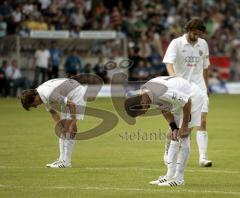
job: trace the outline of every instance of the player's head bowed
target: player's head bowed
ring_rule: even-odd
[[[128,115],[132,117],[136,117],[145,114],[146,112],[150,107],[151,100],[150,99],[147,93],[142,90],[138,90],[136,91],[132,91],[128,92],[124,103],[125,109]]]
[[[24,109],[29,110],[31,106],[32,107],[36,107],[40,104],[42,103],[38,93],[36,89],[31,89],[27,90],[24,90],[21,95],[20,98],[22,105]]]

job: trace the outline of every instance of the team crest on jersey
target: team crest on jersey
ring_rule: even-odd
[[[203,55],[203,51],[201,50],[199,50],[199,55],[202,56]]]

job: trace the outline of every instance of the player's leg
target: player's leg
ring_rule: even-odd
[[[188,161],[190,154],[190,140],[189,135],[188,137],[182,138],[179,139],[180,145],[178,160],[177,165],[176,171],[175,178],[177,181],[184,182],[184,171]]]
[[[65,147],[64,143],[65,145],[66,133],[64,131],[64,127],[66,120],[61,120],[60,123],[57,124],[61,125],[61,129],[63,129],[58,133],[60,134],[59,139],[59,156],[57,160],[49,164],[46,164],[46,167],[49,167],[54,166],[63,161],[65,157]]]
[[[208,167],[212,166],[212,161],[208,160],[207,155],[208,136],[207,127],[206,128],[207,123],[207,118],[208,108],[209,102],[208,97],[206,94],[204,97],[203,104],[201,112],[201,123],[200,127],[197,128],[197,132],[196,137],[197,142],[199,151],[199,165],[204,167]]]
[[[171,135],[167,135],[168,139],[170,139],[170,142],[167,155],[167,171],[166,175],[162,176],[161,176],[156,180],[151,181],[150,184],[157,184],[163,183],[172,179],[173,179],[176,172],[177,162],[179,150],[179,141],[176,139],[173,138],[175,137]],[[181,117],[181,112],[178,112],[174,114],[174,119],[177,126],[179,126],[182,118]],[[176,130],[172,131],[170,132],[173,133],[177,132],[177,130]]]
[[[67,120],[69,121],[71,126],[69,131],[66,133],[65,148],[65,156],[64,160],[65,164],[63,164],[67,167],[71,167],[71,161],[73,149],[76,142],[77,125],[76,122],[72,123],[72,120]]]
[[[179,141],[174,141],[176,142],[171,141],[168,154],[168,169],[166,177],[166,181],[157,183],[160,186],[175,186],[184,185],[184,173],[190,154],[190,140],[189,136],[188,137],[180,138]],[[190,128],[189,130],[189,134],[190,134]]]
[[[162,176],[161,176],[157,179],[150,182],[149,184],[156,185],[166,182],[174,178],[174,176],[176,172],[177,163],[179,148],[179,142],[175,140],[170,140],[170,142],[167,157],[167,171],[166,175]]]
[[[77,128],[76,124],[73,124],[72,126],[72,120],[68,119],[61,123],[63,124],[64,138],[59,137],[59,142],[60,156],[58,162],[51,165],[50,164],[50,168],[68,168],[72,167],[71,162],[72,153],[74,145],[76,141],[76,136]],[[74,131],[70,129],[72,129],[73,127]]]
[[[168,152],[170,145],[171,139],[169,135],[171,133],[171,129],[169,127],[165,142],[165,146],[164,150],[165,148],[163,159],[166,166],[167,166],[168,160]]]

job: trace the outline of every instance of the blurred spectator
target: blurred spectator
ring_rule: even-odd
[[[34,30],[36,26],[37,23],[34,19],[32,15],[27,15],[25,18],[24,22],[21,24],[27,28],[27,30],[31,31],[29,30]]]
[[[133,72],[136,67],[137,67],[139,62],[143,59],[139,54],[140,50],[138,47],[131,47],[133,48],[129,48],[129,52],[128,56],[129,54],[128,58],[132,61],[133,61],[133,65],[129,68],[129,80],[132,81],[136,80],[133,76]]]
[[[157,60],[159,61],[155,63],[151,68],[151,78],[157,77],[160,76],[168,76],[168,73],[166,69],[166,65],[163,63],[161,62],[163,61]]]
[[[86,63],[84,67],[83,73],[88,74],[92,73],[92,65],[90,63]]]
[[[16,23],[20,23],[22,19],[22,16],[21,7],[19,4],[12,13],[13,21]]]
[[[219,76],[219,72],[217,68],[218,67],[213,67],[211,70],[211,71],[209,75],[208,83],[210,87],[216,85],[220,85],[221,83],[220,77]]]
[[[48,25],[45,21],[44,17],[42,16],[40,16],[37,20],[35,25],[34,30],[48,30]]]
[[[26,1],[23,5],[22,10],[23,14],[24,14],[28,15],[33,13],[34,9],[34,3],[33,5],[32,1]]]
[[[44,43],[40,43],[40,46],[38,50],[36,50],[34,57],[33,66],[35,67],[35,71],[33,85],[34,88],[38,86],[39,84],[39,78],[41,75],[41,84],[45,82],[47,73],[49,68],[50,59],[50,55],[49,51]]]
[[[3,17],[4,16],[0,15],[0,37],[6,36],[7,24],[4,20],[3,22]]]
[[[77,53],[77,50],[76,49],[72,49],[71,52],[71,54],[67,56],[64,67],[65,72],[68,78],[69,78],[79,73],[81,73],[82,69],[82,66],[80,58]]]
[[[117,27],[122,25],[122,17],[120,12],[118,8],[119,7],[113,7],[112,12],[110,14],[110,21],[111,29],[117,29]]]
[[[61,10],[58,10],[56,15],[53,17],[52,22],[54,25],[56,30],[63,30],[64,28],[64,24],[67,23],[67,18]]]
[[[101,18],[99,17],[103,16],[106,11],[106,8],[102,0],[100,0],[96,6],[95,9],[95,15],[96,13],[97,17]]]
[[[98,60],[96,64],[93,67],[93,72],[101,78],[104,82],[104,83],[108,83],[109,80],[107,76],[107,72],[104,68],[104,58],[100,53],[98,56]]]
[[[15,97],[17,96],[17,92],[18,88],[27,89],[31,88],[30,87],[30,83],[28,79],[26,77],[22,76],[22,74],[19,68],[18,67],[17,61],[14,59],[13,59],[10,66],[7,67],[6,71],[6,75],[8,79],[10,84],[10,88],[12,89],[11,94],[11,96]]]
[[[59,74],[59,67],[61,62],[62,52],[58,46],[56,42],[53,42],[51,47],[49,51],[50,51],[50,63],[51,67],[49,73],[48,72],[49,76],[49,79],[54,78],[58,78]]]
[[[47,10],[47,9],[51,3],[51,0],[38,0],[38,1],[41,5],[41,10],[43,10],[43,11]]]
[[[4,96],[5,97],[9,95],[9,83],[6,75],[6,71],[8,63],[5,59],[4,61],[3,59],[2,64],[0,68],[0,92],[1,96]]]
[[[137,65],[138,66],[134,68],[132,74],[133,79],[135,79],[137,81],[143,81],[148,80],[150,76],[150,72],[149,68],[148,68],[145,60],[140,60]]]
[[[161,59],[163,57],[163,53],[161,41],[159,35],[152,30],[153,29],[148,29],[145,34],[143,31],[141,42],[142,41],[140,44],[140,48],[142,56],[147,58],[150,60],[151,64],[154,64],[152,59],[155,58],[155,59],[157,58]],[[155,57],[152,57],[153,56]]]
[[[75,26],[74,28],[73,26],[70,32],[70,37],[73,38],[79,38],[80,28],[79,26]]]
[[[6,19],[10,17],[11,16],[12,8],[10,4],[11,3],[6,0],[4,0],[1,2],[0,9],[0,15],[4,16],[2,17]]]
[[[240,68],[240,54],[238,54],[238,50],[235,48],[234,48],[231,53],[231,58],[230,71],[230,75],[229,80],[234,81],[238,81],[239,79],[240,72],[239,74]]]
[[[86,22],[86,21],[85,17],[83,13],[83,9],[81,8],[75,8],[73,13],[71,14],[70,19],[72,25],[75,26],[79,26],[80,28],[83,27]]]

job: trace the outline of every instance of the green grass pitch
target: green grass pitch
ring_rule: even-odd
[[[210,112],[208,118],[209,141],[208,156],[214,162],[214,166],[210,168],[202,168],[198,166],[198,153],[194,131],[192,135],[190,160],[186,170],[185,179],[185,186],[174,188],[150,186],[149,181],[167,172],[162,160],[164,145],[164,134],[168,126],[161,116],[157,116],[150,118],[139,118],[136,125],[130,126],[120,119],[117,126],[110,132],[93,139],[77,142],[73,154],[72,169],[51,169],[45,168],[45,164],[54,161],[58,156],[58,139],[54,132],[54,124],[50,116],[43,107],[28,112],[22,109],[17,99],[0,99],[0,198],[22,197],[26,198],[31,197],[56,197],[60,198],[73,197],[166,197],[185,197],[209,197],[214,198],[225,197],[240,197],[240,121],[240,95],[211,95]],[[80,131],[96,126],[101,120],[87,116],[84,122],[78,124]],[[89,105],[114,111],[110,99],[101,98]],[[155,140],[143,135],[153,132],[163,134]],[[141,130],[142,137],[133,136],[126,139],[125,132],[129,134],[139,131]]]

